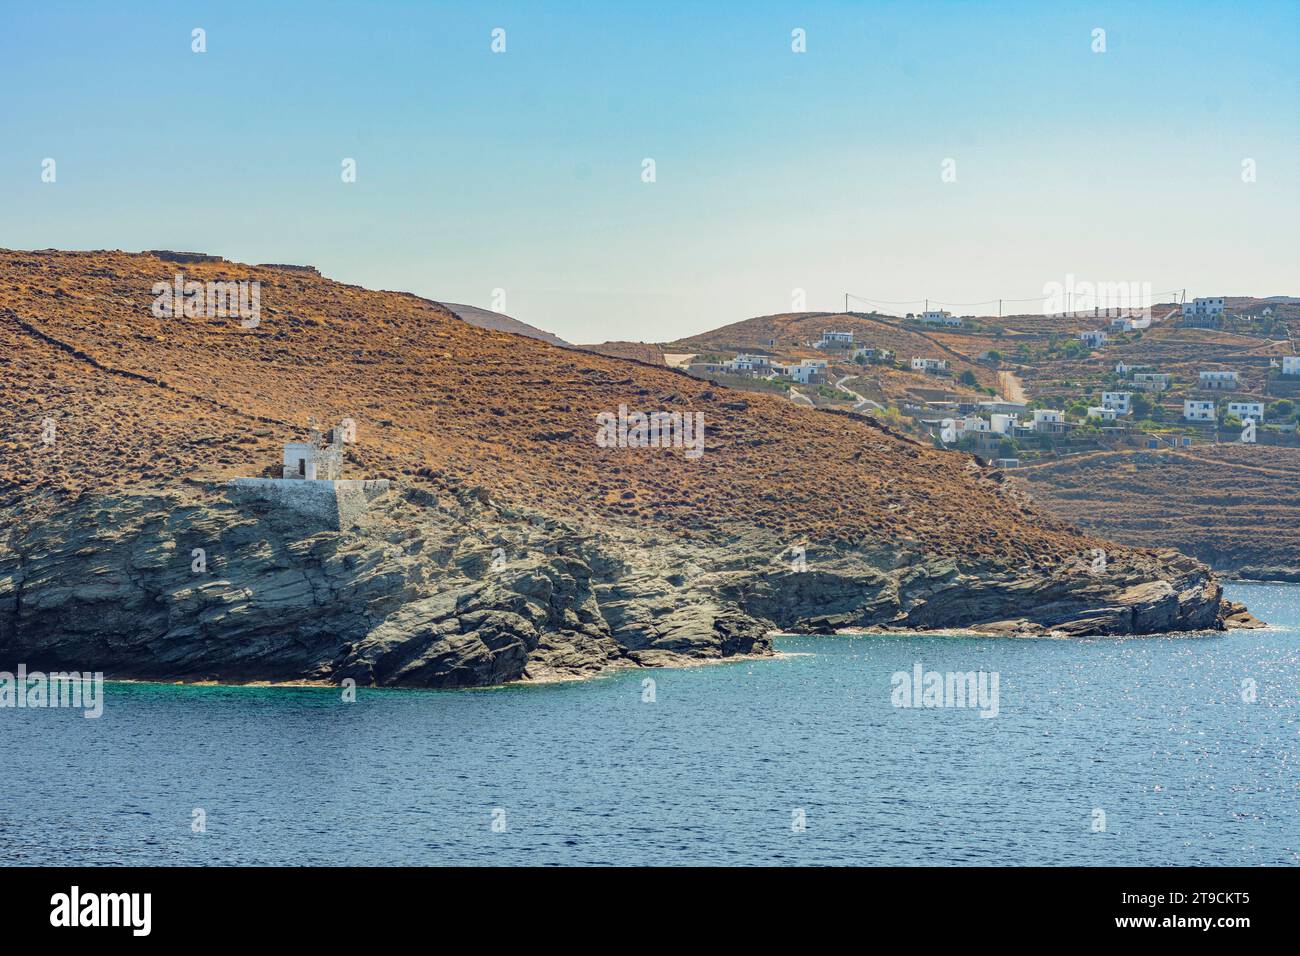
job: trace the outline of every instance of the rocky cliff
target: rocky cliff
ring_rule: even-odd
[[[149,310],[153,283],[171,281],[178,263],[145,254],[0,252],[0,665],[106,671],[111,676],[170,679],[355,681],[379,685],[462,686],[589,675],[612,665],[647,666],[770,652],[772,630],[825,633],[844,628],[968,630],[1012,634],[1107,634],[1219,628],[1229,613],[1207,568],[1175,553],[1115,546],[1039,514],[999,476],[968,457],[923,447],[863,419],[801,409],[779,399],[736,394],[674,372],[467,326],[428,300],[343,286],[315,276],[199,259],[183,264],[191,281],[260,281],[264,315],[254,328],[220,315],[160,319]],[[299,439],[309,417],[332,422],[355,419],[345,478],[374,481],[363,507],[325,521],[272,497],[232,493],[232,479],[278,474],[281,442]],[[644,447],[597,441],[600,416],[628,406],[702,416],[705,439],[700,456],[678,446]]]

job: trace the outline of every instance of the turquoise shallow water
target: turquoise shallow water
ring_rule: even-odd
[[[1278,628],[1211,636],[1071,641],[903,637],[791,637],[778,642],[784,658],[679,670],[629,671],[579,684],[457,692],[359,691],[357,703],[343,703],[337,690],[108,685],[104,717],[88,721],[72,710],[0,710],[0,854],[8,864],[781,863],[930,864],[1300,864],[1300,585],[1236,585],[1228,591]],[[971,709],[901,709],[891,703],[891,675],[921,662],[926,670],[998,672],[999,714],[987,720]],[[190,828],[195,807],[206,813],[206,833]],[[655,679],[655,702],[642,702],[645,677]],[[1244,679],[1255,681],[1257,700],[1242,701]],[[1105,813],[1105,831],[1093,832],[1096,809]],[[791,826],[801,809],[806,829]]]

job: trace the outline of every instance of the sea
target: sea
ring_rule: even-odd
[[[1231,633],[1067,640],[925,636],[790,636],[776,639],[777,657],[679,669],[621,670],[583,682],[453,691],[358,689],[352,701],[338,688],[205,686],[109,682],[98,720],[71,709],[0,709],[0,862],[10,865],[398,865],[1297,865],[1300,859],[1300,589],[1297,585],[1241,583],[1226,588],[1271,627]]]

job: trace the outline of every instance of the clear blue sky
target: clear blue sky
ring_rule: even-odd
[[[1196,294],[1300,294],[1300,3],[690,3],[686,2],[526,3],[6,3],[0,26],[0,247],[197,249],[244,261],[310,262],[338,280],[488,306],[495,288],[506,289],[506,312],[575,341],[669,338],[791,306],[791,289],[805,288],[809,309],[840,308],[845,290],[888,301],[927,296],[947,303],[1036,295],[1052,280],[1139,281]],[[191,53],[192,28],[207,30],[207,53]],[[357,183],[340,182],[343,158],[356,158]],[[41,161],[57,160],[57,183],[41,183]],[[807,53],[791,52],[793,28],[807,30]],[[490,32],[506,29],[506,53],[492,54]],[[657,182],[640,181],[644,157],[656,160]],[[1106,29],[1106,53],[1092,52],[1093,28]],[[941,182],[941,162],[955,159],[957,182]],[[1256,161],[1257,182],[1241,182],[1244,158]]]

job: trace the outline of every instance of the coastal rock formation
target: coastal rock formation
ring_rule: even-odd
[[[1241,621],[1204,565],[1176,553],[1113,545],[1039,513],[1012,484],[969,457],[924,447],[866,419],[799,409],[782,399],[733,392],[673,371],[472,327],[425,299],[346,286],[314,276],[206,260],[184,264],[197,281],[262,281],[263,320],[252,329],[224,316],[161,320],[150,315],[151,285],[173,277],[177,263],[146,254],[0,252],[0,664],[101,671],[116,677],[229,680],[312,680],[398,686],[463,686],[587,676],[611,666],[657,666],[771,652],[771,632],[823,633],[855,629],[1078,635],[1213,629]],[[230,481],[277,472],[282,442],[297,439],[309,419],[337,421],[357,421],[344,478],[362,481],[363,506],[319,522],[282,495],[229,495]],[[670,443],[655,447],[597,440],[596,421],[623,407],[701,416],[704,454]]]

